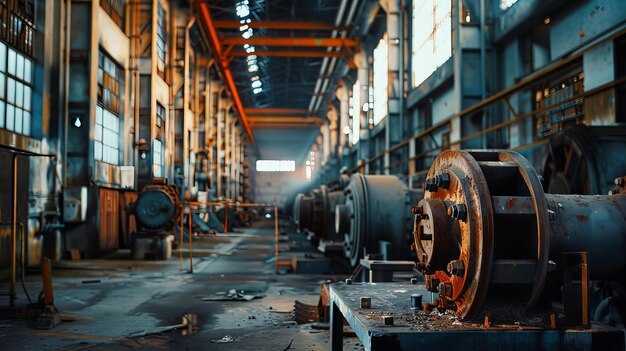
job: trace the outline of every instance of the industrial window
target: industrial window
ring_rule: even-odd
[[[164,126],[165,108],[161,104],[157,103],[156,112],[156,136],[153,142],[153,177],[163,177],[164,171],[164,134],[163,130]]]
[[[164,79],[166,61],[167,43],[166,13],[160,2],[157,2],[157,40],[156,44],[157,50],[157,69],[160,76]]]
[[[373,54],[373,74],[374,96],[373,117],[373,121],[375,125],[384,119],[387,115],[387,110],[388,94],[387,90],[388,86],[388,51],[386,39],[381,39]]]
[[[115,165],[119,164],[120,140],[120,109],[119,98],[121,91],[121,87],[123,80],[123,70],[110,58],[102,52],[99,53],[98,76],[98,103],[96,107],[96,115],[94,155],[95,160],[101,161]]]
[[[295,172],[295,161],[291,160],[256,160],[256,172]]]
[[[351,97],[352,105],[351,109],[352,113],[352,144],[355,145],[359,142],[360,138],[360,113],[361,109],[360,96],[360,85],[359,81],[355,81],[357,82],[353,85],[352,92],[352,99]]]
[[[452,54],[452,21],[451,17],[452,9],[452,0],[412,0],[412,21],[411,44],[412,49],[411,58],[412,82],[413,87],[416,87],[429,77],[437,68],[447,61]]]
[[[0,42],[0,128],[6,129],[12,132],[25,135],[30,136],[31,132],[31,104],[33,73],[32,63],[31,59]]]
[[[0,1],[0,37],[12,46],[29,56],[33,56],[33,40],[35,28],[34,25],[34,0],[21,0],[7,1]]]
[[[124,26],[125,0],[100,0],[100,5],[104,10],[122,30]]]

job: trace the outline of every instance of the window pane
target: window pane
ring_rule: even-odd
[[[103,117],[102,119],[103,110],[100,106],[96,106],[96,123],[101,124],[103,124]]]
[[[96,124],[95,133],[94,139],[97,141],[102,141],[102,126],[98,124]]]
[[[24,78],[24,74],[23,76],[24,70],[24,58],[21,54],[17,54],[16,71],[16,75],[18,78],[23,80]]]
[[[95,142],[94,149],[95,154],[94,157],[97,160],[102,160],[102,144],[99,142]]]
[[[24,86],[24,101],[23,105],[25,110],[30,111],[31,111],[31,89],[29,86],[25,85]]]
[[[24,111],[23,114],[23,134],[30,136],[30,132],[31,120],[30,118],[31,116],[30,112],[26,111]]]
[[[0,71],[2,72],[6,72],[6,59],[7,61],[6,54],[6,46],[5,44],[0,42]]]
[[[5,78],[5,74],[0,73],[0,98],[5,98],[5,86],[6,82]]]
[[[11,131],[15,130],[14,129],[14,127],[15,111],[14,106],[10,105],[7,105],[6,122],[6,128]]]
[[[32,83],[32,78],[33,74],[32,69],[32,63],[30,59],[26,58],[25,57],[24,64],[24,80],[29,83]]]
[[[21,134],[23,130],[23,113],[21,109],[20,108],[16,108],[15,111],[15,132]]]
[[[11,49],[9,49],[8,60],[8,72],[13,75],[15,75],[16,57],[16,52]]]
[[[23,84],[17,81],[16,80],[15,87],[15,98],[16,106],[19,107],[23,107]]]
[[[4,128],[5,126],[5,104],[4,102],[0,100],[0,128]]]
[[[7,96],[7,101],[11,103],[14,103],[15,101],[15,80],[11,78],[8,79]]]

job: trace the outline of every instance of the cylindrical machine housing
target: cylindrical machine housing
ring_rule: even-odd
[[[414,203],[421,195],[421,191],[410,190],[396,176],[380,175],[364,175],[357,173],[352,175],[351,180],[345,191],[346,200],[345,205],[336,205],[336,229],[339,234],[344,236],[344,252],[354,267],[363,256],[365,252],[369,254],[381,253],[381,243],[386,242],[390,244],[387,249],[387,255],[389,259],[406,259],[410,256],[409,246],[412,221],[409,204]]]
[[[437,307],[453,310],[461,319],[478,313],[486,299],[489,288],[494,285],[510,287],[508,291],[527,303],[528,307],[534,306],[544,292],[544,285],[551,266],[560,267],[562,253],[583,251],[588,252],[589,273],[593,276],[623,281],[626,261],[626,198],[623,194],[609,196],[553,195],[544,193],[538,176],[528,161],[516,152],[483,150],[477,151],[445,151],[437,157],[428,173],[425,197],[414,210],[415,216],[414,236],[418,259],[418,269],[424,273],[430,290],[439,292]]]

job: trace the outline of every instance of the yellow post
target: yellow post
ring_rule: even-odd
[[[279,252],[278,244],[279,246],[279,231],[278,224],[279,226],[278,219],[278,207],[274,206],[275,227],[275,270],[279,269],[278,268]]]
[[[188,219],[189,241],[189,261],[190,259],[189,266],[189,272],[193,274],[193,265],[192,244],[192,238],[193,234],[192,225],[192,208],[190,204],[189,209]]]
[[[179,271],[183,271],[183,255],[182,251],[184,240],[184,212],[184,204],[183,206],[183,210],[181,211],[180,220],[180,225],[179,254],[180,262]]]

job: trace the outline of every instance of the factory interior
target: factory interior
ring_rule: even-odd
[[[368,350],[626,350],[626,0],[0,0],[0,350]]]

